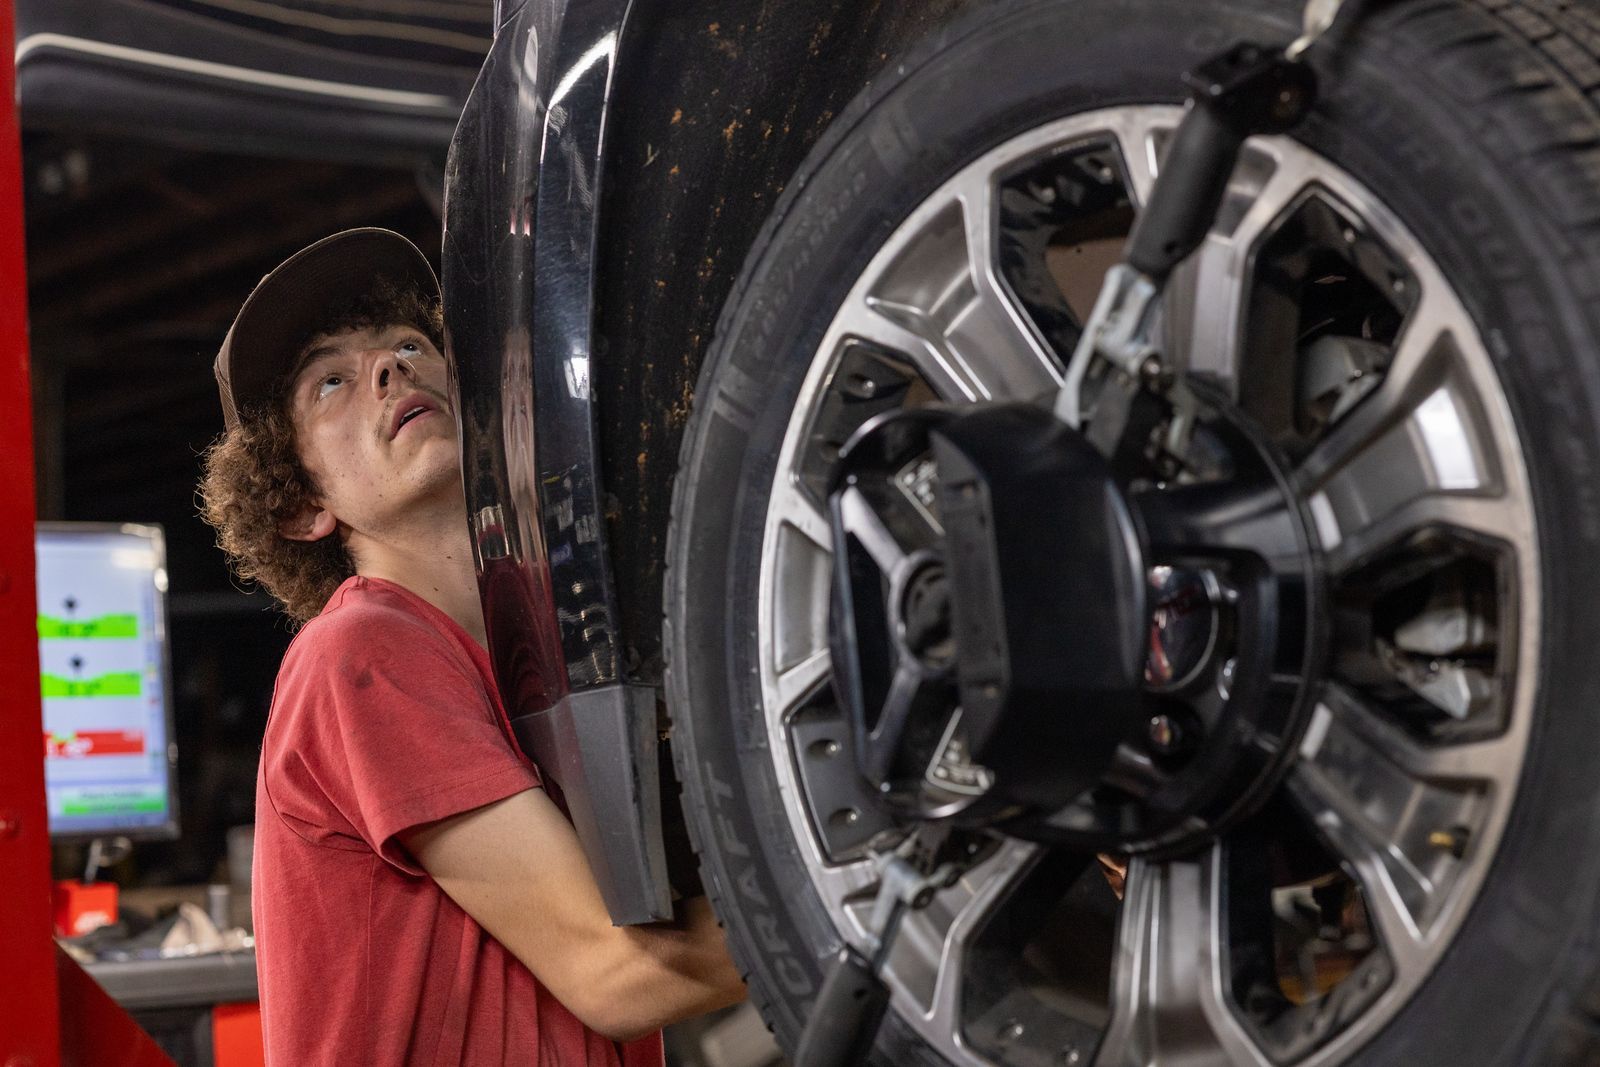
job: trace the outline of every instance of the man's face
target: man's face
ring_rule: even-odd
[[[418,508],[435,503],[460,507],[459,463],[454,418],[447,395],[446,362],[421,330],[408,326],[345,330],[315,337],[302,354],[290,388],[289,408],[297,433],[300,458],[318,487],[318,502],[325,517],[303,532],[324,537],[338,522],[359,533],[378,534],[413,516]]]

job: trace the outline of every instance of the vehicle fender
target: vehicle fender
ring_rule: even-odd
[[[600,419],[601,475],[617,597],[619,651],[633,678],[656,685],[662,677],[661,626],[663,569],[672,480],[697,377],[720,313],[749,250],[791,176],[830,123],[894,56],[951,21],[971,0],[702,3],[639,0],[628,20],[609,110],[598,251],[597,354],[590,373]]]

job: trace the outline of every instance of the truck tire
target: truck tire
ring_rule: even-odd
[[[1315,723],[1281,792],[1205,854],[1133,861],[1124,898],[1090,858],[1054,844],[1012,841],[912,922],[891,962],[893,1001],[874,1058],[887,1064],[1576,1065],[1600,1063],[1600,773],[1600,659],[1600,301],[1600,6],[1578,0],[1407,0],[1367,4],[1310,54],[1323,88],[1313,115],[1288,138],[1253,140],[1201,263],[1179,278],[1173,341],[1199,368],[1219,366],[1294,463],[1359,423],[1390,427],[1344,469],[1364,507],[1306,501],[1320,530],[1341,616]],[[794,1051],[829,959],[860,934],[860,900],[872,890],[862,842],[894,825],[853,778],[823,766],[842,738],[827,684],[827,467],[841,438],[878,410],[924,402],[1046,398],[1085,312],[1184,99],[1179,74],[1238,40],[1283,44],[1296,35],[1299,5],[1273,0],[1059,0],[984,8],[897,61],[839,118],[789,184],[730,297],[699,381],[674,493],[664,618],[675,757],[703,876],[756,1002],[784,1048]],[[1418,636],[1423,618],[1479,629],[1475,646]],[[1325,372],[1331,344],[1346,355],[1332,390],[1308,396],[1309,366]],[[1273,857],[1258,888],[1241,873],[1242,837]],[[1238,933],[1244,895],[1272,932]],[[1234,969],[1261,946],[1271,956],[1250,981]],[[1442,432],[1423,426],[1448,407]]]

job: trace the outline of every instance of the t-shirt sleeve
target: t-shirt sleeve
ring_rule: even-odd
[[[430,625],[404,616],[361,618],[353,612],[306,645],[316,658],[315,723],[307,723],[319,737],[302,758],[338,760],[344,764],[311,775],[352,830],[389,863],[413,875],[425,873],[397,838],[407,830],[472,810],[541,784],[537,771],[516,752],[501,725],[498,712],[475,669]]]

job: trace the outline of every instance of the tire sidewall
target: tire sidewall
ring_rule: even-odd
[[[1024,130],[1077,112],[1122,104],[1180,102],[1178,73],[1238,39],[1279,40],[1293,34],[1290,5],[1242,0],[1211,5],[1203,23],[1192,18],[1192,0],[1110,0],[1095,4],[1027,4],[948,28],[844,114],[798,175],[737,285],[701,378],[677,493],[667,597],[669,685],[688,811],[731,942],[781,1040],[790,1049],[839,937],[815,892],[798,849],[769,751],[758,668],[756,603],[767,497],[790,414],[822,335],[848,289],[905,216],[965,163]],[[1539,529],[1544,627],[1534,728],[1510,824],[1478,900],[1434,973],[1357,1060],[1380,1065],[1538,1063],[1551,1018],[1589,970],[1600,842],[1600,776],[1592,772],[1592,754],[1600,750],[1600,694],[1584,636],[1600,627],[1600,582],[1583,562],[1600,544],[1595,326],[1575,293],[1600,291],[1597,256],[1567,240],[1529,198],[1524,160],[1495,158],[1495,141],[1432,65],[1426,33],[1383,12],[1324,77],[1324,101],[1296,137],[1362,181],[1407,225],[1454,285],[1487,341],[1525,448]],[[944,1062],[896,1021],[878,1047],[888,1063]]]

